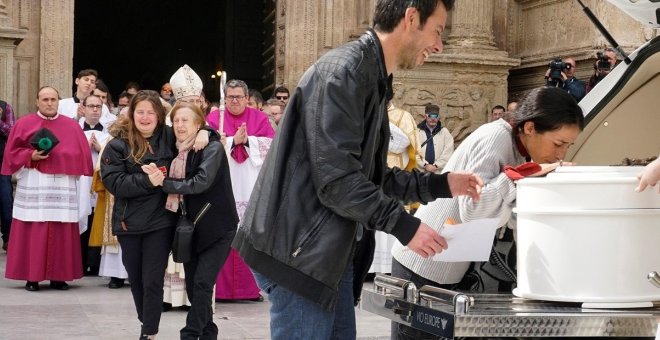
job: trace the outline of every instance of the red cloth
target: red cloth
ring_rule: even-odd
[[[508,165],[504,167],[504,172],[510,179],[514,180],[518,180],[531,175],[538,172],[542,170],[542,168],[539,164],[532,162],[527,162],[515,167]]]
[[[13,218],[8,251],[5,277],[9,279],[32,281],[52,280],[57,281],[68,281],[83,278],[80,240],[78,223],[46,222],[24,222]]]
[[[223,131],[227,137],[235,135],[242,123],[246,123],[247,135],[257,137],[266,137],[273,138],[275,133],[265,113],[257,109],[246,107],[242,114],[234,115],[226,110],[222,112],[218,110],[211,111],[207,116],[207,121],[210,126],[217,130],[219,128],[220,114],[224,115]],[[248,154],[243,144],[235,146],[232,150],[231,155],[238,163],[242,163],[248,158]]]
[[[1,173],[5,175],[12,175],[23,167],[30,168],[35,168],[40,172],[48,174],[61,174],[79,176],[79,175],[92,176],[93,172],[93,167],[90,148],[83,131],[79,124],[69,117],[59,115],[52,119],[46,119],[36,113],[32,113],[19,119],[14,126],[8,138]],[[29,142],[30,137],[42,128],[47,128],[60,140],[59,144],[50,151],[48,158],[34,162],[30,159],[34,149]]]
[[[242,259],[237,251],[232,248],[229,255],[220,272],[216,284],[216,298],[226,300],[256,299],[260,297],[260,290],[251,271]]]

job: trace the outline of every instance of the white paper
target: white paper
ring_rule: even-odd
[[[658,340],[660,340],[660,324],[659,322],[658,326],[655,339]]]
[[[500,218],[488,218],[486,219],[479,219],[460,224],[450,225],[445,225],[440,234],[447,240],[448,248],[439,254],[436,254],[433,258],[434,261],[452,262],[477,261],[479,262],[488,260],[490,255],[496,230],[499,228],[498,223]]]

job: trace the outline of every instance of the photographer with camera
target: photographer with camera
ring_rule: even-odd
[[[583,81],[578,80],[575,76],[576,62],[574,58],[570,57],[563,59],[557,58],[550,62],[549,69],[545,72],[546,86],[553,87],[557,87],[566,91],[578,102],[586,95],[585,85]]]
[[[594,73],[589,80],[586,89],[587,93],[591,91],[595,85],[608,75],[613,68],[616,64],[617,60],[616,53],[614,49],[609,47],[604,49],[603,53],[599,52],[597,54],[597,59],[594,65]]]

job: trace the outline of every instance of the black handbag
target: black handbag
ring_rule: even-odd
[[[191,220],[186,211],[184,201],[180,200],[181,215],[177,223],[172,246],[172,250],[173,260],[178,263],[184,263],[189,261],[192,256],[193,248],[193,237],[195,225],[207,211],[210,205],[209,203],[206,203],[199,212],[194,221]]]

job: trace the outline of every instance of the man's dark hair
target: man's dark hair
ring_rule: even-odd
[[[491,113],[493,113],[493,111],[497,109],[502,109],[500,110],[506,111],[506,109],[501,105],[497,105],[495,106],[491,109]]]
[[[236,79],[231,79],[226,83],[223,90],[226,96],[226,94],[228,89],[231,88],[239,88],[243,89],[243,91],[244,95],[248,96],[249,94],[249,90],[248,86],[244,81]]]
[[[124,98],[128,98],[129,100],[129,102],[132,98],[132,95],[130,94],[126,91],[123,91],[119,94],[118,99]]]
[[[420,14],[420,25],[424,26],[427,20],[434,12],[439,3],[442,3],[448,12],[453,8],[454,0],[378,0],[375,7],[373,26],[376,30],[387,33],[391,33],[394,29],[404,17],[407,8],[412,7],[416,8]]]
[[[89,76],[92,75],[98,78],[98,73],[96,70],[92,69],[84,69],[80,71],[79,70],[77,77],[75,78],[79,79],[85,76]]]
[[[106,84],[104,83],[102,79],[97,79],[96,84],[96,88],[105,93],[109,94],[109,90]]]
[[[440,110],[438,105],[432,104],[427,104],[425,107],[425,114],[435,113],[438,114]]]
[[[278,86],[273,92],[271,98],[274,98],[277,93],[285,93],[288,95],[290,95],[289,89],[284,86]]]
[[[263,104],[264,101],[262,95],[258,90],[254,89],[249,89],[248,93],[248,97],[254,98],[255,102]]]
[[[126,85],[125,89],[127,90],[131,88],[133,88],[139,91],[140,90],[140,86],[137,82],[133,81],[129,81]]]

